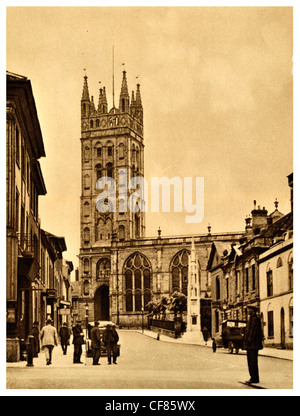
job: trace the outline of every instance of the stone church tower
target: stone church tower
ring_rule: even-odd
[[[90,307],[89,311],[90,317],[100,320],[109,318],[108,308],[109,298],[112,294],[112,280],[114,264],[114,254],[112,248],[116,242],[128,241],[143,237],[145,233],[145,226],[144,213],[141,209],[144,203],[141,197],[134,197],[135,191],[138,187],[134,178],[144,178],[144,170],[143,109],[139,84],[129,97],[126,73],[124,69],[119,100],[119,109],[114,106],[109,110],[107,100],[105,87],[100,88],[97,108],[93,97],[89,95],[88,77],[84,75],[84,81],[81,102],[81,164],[82,182],[80,220],[81,230],[79,264],[79,274],[82,278],[82,295],[86,296],[87,304],[99,285],[98,298],[99,309]],[[135,205],[129,210],[128,202]]]
[[[90,99],[87,79],[85,75],[81,104],[82,182],[81,211],[81,247],[92,246],[97,242],[101,243],[112,240],[113,236],[121,240],[139,238],[145,234],[144,214],[138,209],[142,201],[136,201],[137,205],[136,212],[132,212],[128,207],[129,183],[134,177],[144,177],[144,149],[143,126],[143,110],[139,83],[135,95],[133,91],[131,101],[129,97],[125,70],[123,76],[118,108],[113,107],[109,112],[105,87],[100,89],[97,109],[92,95]],[[97,181],[105,177],[112,178],[116,185],[107,201],[99,199],[100,189],[97,189]],[[115,209],[109,208],[104,205],[115,203]]]

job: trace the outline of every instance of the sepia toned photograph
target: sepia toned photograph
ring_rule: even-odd
[[[200,411],[200,404],[192,397],[207,394],[248,395],[294,393],[293,223],[293,6],[271,4],[267,6],[235,5],[212,6],[200,3],[191,5],[71,5],[67,6],[5,5],[5,50],[6,146],[3,150],[5,206],[3,210],[6,231],[4,263],[6,317],[3,346],[6,353],[4,394],[76,394],[106,396],[102,410],[113,412],[121,410],[141,414],[151,411]],[[166,395],[171,399],[156,399],[157,394]]]

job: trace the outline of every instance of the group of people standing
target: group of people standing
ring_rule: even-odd
[[[108,364],[111,364],[111,359],[113,359],[113,363],[117,364],[118,349],[117,345],[119,338],[115,325],[108,324],[104,330],[102,340],[99,326],[99,322],[96,321],[90,332],[91,348],[92,349],[93,365],[100,365],[101,347],[102,341],[107,351]],[[50,318],[46,320],[46,324],[39,333],[37,321],[34,323],[32,333],[35,341],[34,346],[34,356],[37,356],[40,351],[40,340],[41,342],[41,348],[44,350],[46,359],[46,365],[52,365],[52,352],[54,347],[58,345],[59,342],[57,330],[52,324],[52,320]],[[82,321],[78,320],[72,329],[74,350],[73,359],[73,364],[82,364],[81,360],[82,350],[82,345],[85,344],[84,333],[81,327]],[[67,355],[67,349],[70,344],[71,332],[66,322],[64,323],[59,332],[61,347],[64,355]]]
[[[103,337],[102,341],[101,340],[101,335],[99,327],[99,322],[95,322],[95,326],[91,330],[91,346],[93,354],[93,365],[100,365],[99,361],[101,353],[101,342],[102,342],[106,348],[108,360],[108,364],[111,365],[111,358],[113,358],[113,363],[117,365],[117,356],[118,354],[117,345],[119,338],[115,325],[108,324],[105,329],[103,333]]]

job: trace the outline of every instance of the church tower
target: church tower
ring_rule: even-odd
[[[139,181],[144,177],[144,148],[143,125],[143,109],[139,83],[129,97],[126,73],[125,69],[122,74],[121,90],[119,97],[119,109],[114,106],[109,110],[105,86],[99,89],[98,101],[95,105],[94,97],[89,95],[88,76],[84,76],[81,104],[81,163],[82,185],[80,203],[80,243],[79,266],[80,285],[79,314],[82,319],[87,308],[90,320],[106,320],[111,319],[116,308],[116,294],[117,254],[118,246],[141,238],[145,236],[144,201]]]
[[[122,241],[143,237],[145,233],[145,224],[141,198],[136,199],[134,209],[130,209],[128,202],[134,190],[129,188],[129,183],[134,188],[136,177],[144,177],[144,149],[143,126],[143,110],[139,83],[137,87],[136,92],[132,91],[131,103],[129,95],[125,70],[123,75],[119,100],[119,108],[112,107],[108,112],[108,107],[105,87],[99,89],[98,108],[95,107],[94,97],[89,95],[87,76],[84,77],[84,82],[81,103],[81,133],[82,155],[82,183],[81,206],[81,247],[91,247],[97,244],[109,243],[113,238]],[[102,178],[109,178],[113,179],[108,191],[104,193],[106,180],[101,181]],[[100,195],[104,195],[103,200]]]

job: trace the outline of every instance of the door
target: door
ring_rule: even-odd
[[[95,294],[94,301],[94,311],[95,321],[109,321],[110,317],[109,304],[109,287],[106,285],[101,285],[97,290]]]
[[[283,307],[281,310],[281,348],[285,349],[285,315]]]

